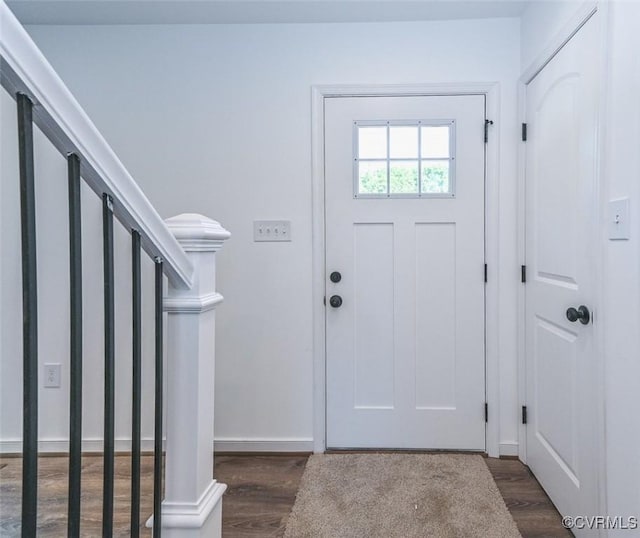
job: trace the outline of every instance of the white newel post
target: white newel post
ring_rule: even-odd
[[[190,291],[169,286],[163,309],[168,313],[167,328],[167,395],[165,496],[162,508],[162,522],[163,536],[169,538],[221,537],[222,496],[227,487],[213,479],[215,334],[215,308],[224,298],[215,291],[215,255],[231,234],[217,222],[198,214],[183,214],[168,219],[166,223],[194,265],[194,284]]]

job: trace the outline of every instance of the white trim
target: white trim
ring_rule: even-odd
[[[607,2],[588,0],[582,4],[575,14],[553,38],[545,49],[523,72],[518,81],[518,116],[521,123],[526,123],[526,86],[556,55],[591,17],[599,12],[601,31],[601,53],[602,57],[600,82],[604,85],[608,71],[608,31],[609,9]],[[606,228],[604,224],[606,216],[605,202],[602,198],[601,188],[604,175],[602,154],[605,146],[604,128],[606,115],[605,109],[607,88],[602,87],[600,93],[601,104],[598,119],[596,181],[596,195],[599,199],[596,230],[601,230],[599,257],[595,264],[595,281],[599,284],[594,291],[595,304],[600,305],[604,304],[603,278],[606,243]],[[606,436],[605,413],[605,383],[601,383],[594,395],[598,413],[594,418],[598,441],[595,450],[597,460],[596,465],[599,513],[607,513],[606,488],[606,459],[605,444]],[[526,365],[525,284],[519,288],[518,298],[517,349],[519,406],[526,405]],[[526,207],[525,193],[526,145],[521,141],[518,153],[518,220],[517,227],[519,260],[526,265],[525,235]],[[603,324],[597,322],[594,326],[594,351],[600,380],[604,379],[604,343]],[[527,464],[527,426],[519,422],[519,440],[518,453],[519,459]]]
[[[526,298],[525,290],[526,283],[520,283],[517,294],[517,318],[516,322],[517,354],[517,372],[518,410],[522,410],[522,406],[526,406],[526,346],[525,316]],[[526,265],[526,191],[525,187],[526,167],[526,149],[525,142],[520,140],[518,148],[517,177],[517,254],[520,266]],[[520,412],[518,418],[519,459],[526,464],[527,460],[526,442],[527,428],[522,422]],[[517,91],[518,107],[518,116],[521,124],[526,122],[526,85],[520,80]]]
[[[499,84],[495,82],[483,83],[432,84],[406,85],[319,85],[311,87],[312,109],[312,153],[311,157],[312,175],[312,230],[313,300],[314,440],[313,444],[314,452],[321,453],[326,450],[326,385],[325,308],[323,302],[325,294],[325,274],[324,259],[325,255],[324,182],[324,99],[330,97],[448,95],[486,95],[486,114],[494,123],[490,131],[489,142],[486,146],[486,206],[485,210],[486,228],[486,261],[489,267],[489,281],[486,286],[486,307],[487,311],[486,334],[486,395],[489,406],[489,420],[486,431],[486,450],[491,457],[499,456],[499,403],[498,306],[498,282],[496,277],[499,264],[498,253],[499,209],[499,141],[500,137],[499,98]]]
[[[399,84],[377,85],[316,85],[312,87],[312,93],[319,96],[323,99],[329,97],[405,96],[446,95],[480,95],[487,94],[498,82],[481,82],[483,83],[471,82],[467,83],[444,83],[422,84]]]
[[[27,94],[34,103],[33,113],[35,122],[62,154],[77,153],[82,154],[81,169],[83,180],[100,196],[106,192],[114,197],[114,213],[127,229],[137,229],[141,235],[143,248],[152,256],[162,256],[165,272],[175,286],[181,288],[191,288],[193,276],[193,267],[180,246],[140,188],[52,67],[4,2],[0,2],[0,55],[2,59],[2,84],[11,95],[21,92]]]
[[[163,501],[161,511],[162,521],[161,528],[166,529],[201,529],[220,503],[223,495],[228,486],[213,479],[207,488],[196,503],[183,502],[183,503]],[[153,528],[153,514],[147,521],[145,525],[148,528]]]
[[[297,438],[285,439],[275,438],[271,439],[267,438],[261,439],[243,439],[223,438],[214,440],[214,446],[215,452],[256,452],[293,453],[297,452],[304,453],[308,453],[314,451],[314,441],[310,438]]]
[[[488,265],[488,276],[485,288],[485,300],[486,368],[485,372],[486,398],[488,405],[488,422],[486,428],[486,452],[491,457],[497,457],[499,453],[500,423],[500,389],[499,362],[500,358],[499,345],[500,341],[499,306],[499,269],[500,265],[499,252],[500,220],[500,162],[499,158],[501,122],[500,117],[500,86],[496,83],[487,85],[485,92],[486,98],[486,117],[494,122],[489,129],[489,139],[486,145],[485,168],[486,179],[485,188],[485,260]]]
[[[67,453],[69,450],[69,439],[45,439],[38,442],[38,453]],[[4,440],[0,442],[0,454],[22,454],[22,440]],[[104,448],[103,439],[83,439],[81,449],[83,453],[102,453]],[[115,452],[129,452],[131,449],[131,439],[119,438],[115,440]],[[154,448],[154,442],[153,438],[143,438],[141,441],[141,451],[152,451]]]
[[[312,179],[312,302],[313,361],[313,452],[322,454],[326,448],[326,368],[325,309],[324,305],[325,295],[325,246],[324,229],[325,225],[324,206],[324,100],[328,90],[314,85],[311,89],[312,108],[311,113],[311,140],[312,146],[311,157]]]
[[[600,252],[595,264],[595,279],[598,284],[594,292],[595,303],[602,308],[605,303],[606,293],[604,276],[608,241],[608,193],[603,192],[603,180],[606,176],[604,153],[606,146],[607,106],[610,89],[606,81],[610,63],[609,46],[609,30],[610,14],[608,1],[597,2],[597,10],[599,18],[601,36],[600,95],[601,102],[599,107],[596,162],[596,192],[598,213],[596,227],[600,232]],[[598,372],[595,378],[603,381],[596,386],[594,396],[596,400],[596,414],[594,418],[597,442],[595,447],[598,496],[598,513],[608,514],[607,485],[606,439],[606,396],[604,379],[606,370],[605,353],[605,341],[604,323],[594,323],[595,366]]]
[[[503,442],[499,444],[499,453],[500,457],[505,456],[511,457],[518,456],[519,448],[519,443],[514,441],[515,442]]]
[[[163,302],[164,311],[170,313],[188,313],[199,314],[213,309],[225,299],[219,292],[215,292],[199,297],[164,297]]]

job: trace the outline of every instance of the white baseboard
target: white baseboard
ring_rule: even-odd
[[[313,439],[309,438],[304,438],[284,439],[280,438],[272,439],[243,439],[217,438],[214,443],[215,452],[288,452],[297,452],[306,453],[313,452]]]
[[[69,450],[69,443],[68,439],[46,439],[39,441],[38,451],[41,453],[67,453]],[[22,451],[22,440],[9,440],[7,441],[0,441],[0,454],[20,454]],[[88,453],[101,453],[103,450],[103,443],[102,439],[87,439],[82,441],[82,451]],[[116,452],[129,452],[131,449],[131,439],[116,439],[114,446]],[[153,451],[154,446],[154,442],[152,438],[145,438],[141,440],[141,451]]]
[[[313,442],[312,438],[276,439],[223,439],[215,439],[214,446],[215,452],[295,452],[308,453],[313,451]],[[69,449],[69,443],[67,439],[47,439],[39,441],[39,453],[66,453]],[[20,454],[22,450],[22,440],[6,440],[0,442],[0,454]],[[101,453],[103,449],[103,441],[99,439],[87,439],[82,441],[82,451],[88,453]],[[120,439],[115,440],[115,452],[127,452],[131,450],[131,439]],[[141,451],[153,451],[153,438],[144,438],[141,442]]]
[[[519,444],[516,442],[505,442],[499,444],[499,456],[518,456],[519,452]]]
[[[314,447],[312,438],[276,439],[239,439],[224,438],[214,440],[214,452],[261,452],[306,453],[313,452]],[[68,439],[51,439],[39,441],[39,453],[68,453],[69,446]],[[0,454],[19,454],[22,450],[22,442],[18,440],[0,441]],[[99,439],[87,439],[82,442],[82,451],[88,453],[100,453],[103,449],[103,441]],[[499,444],[499,456],[518,456],[518,450],[519,446],[517,442],[504,442]],[[131,450],[131,439],[115,439],[115,452],[127,452]],[[141,442],[141,451],[153,451],[153,438],[144,438]]]

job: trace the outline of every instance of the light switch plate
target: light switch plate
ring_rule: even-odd
[[[291,222],[283,220],[263,220],[259,221],[254,221],[254,241],[259,242],[276,242],[291,241]]]
[[[623,198],[621,199],[611,200],[609,203],[609,240],[628,240],[630,236],[630,202],[629,198]]]

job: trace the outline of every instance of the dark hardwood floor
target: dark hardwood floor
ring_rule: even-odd
[[[278,537],[283,536],[288,516],[293,505],[308,456],[254,456],[216,455],[215,460],[216,478],[229,486],[223,501],[223,538]]]
[[[283,535],[289,513],[293,505],[307,457],[303,455],[215,455],[215,477],[229,486],[223,502],[223,538],[262,538],[279,537]],[[524,538],[559,538],[572,536],[560,523],[560,516],[528,468],[518,461],[486,458],[486,462],[510,511]],[[67,458],[46,456],[40,459],[40,525],[39,536],[66,536],[66,484]],[[0,536],[19,536],[21,458],[0,458]],[[83,459],[83,536],[98,536],[100,527],[101,485],[101,457],[88,456]],[[116,536],[128,536],[129,495],[128,484],[129,457],[119,455],[116,459]],[[152,490],[151,473],[153,458],[146,455],[143,459],[142,510],[144,520],[151,511]],[[142,535],[149,536],[148,530],[144,529]]]
[[[67,509],[68,457],[46,456],[38,458],[38,538],[59,538],[67,535]],[[22,459],[18,457],[0,458],[0,537],[20,537]],[[81,536],[94,538],[102,535],[102,486],[103,458],[99,455],[85,455],[82,459],[82,488],[81,505],[82,509]],[[114,537],[123,538],[130,536],[130,458],[126,456],[116,456],[114,478]],[[144,456],[141,460],[141,509],[140,536],[150,537],[151,533],[144,525],[152,511],[153,499],[153,456]]]
[[[529,469],[518,460],[486,458],[486,462],[509,510],[524,538],[553,538],[572,537],[572,533],[564,528],[561,523],[561,516]]]

